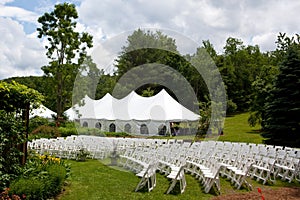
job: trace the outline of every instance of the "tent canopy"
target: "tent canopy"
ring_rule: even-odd
[[[29,118],[33,118],[34,116],[38,116],[49,119],[52,119],[52,115],[56,115],[57,114],[43,105],[42,104],[39,108],[35,109],[33,109],[30,113]]]
[[[71,120],[78,119],[94,119],[117,120],[121,120],[125,121],[132,120],[145,121],[149,120],[160,121],[199,121],[200,116],[189,110],[180,104],[175,100],[163,89],[157,95],[150,97],[143,97],[139,95],[134,91],[133,91],[125,97],[121,99],[117,99],[107,93],[104,97],[98,100],[93,100],[87,96],[84,97],[84,106],[78,106],[77,104],[72,108],[68,109],[65,113]]]

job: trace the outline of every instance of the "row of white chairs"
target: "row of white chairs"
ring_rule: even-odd
[[[192,143],[172,139],[168,140],[136,138],[113,138],[90,136],[71,136],[64,138],[34,140],[28,144],[30,149],[34,149],[40,154],[48,153],[59,157],[71,159],[75,158],[79,150],[83,148],[88,151],[91,158],[98,159],[103,159],[108,157],[113,152],[117,153],[120,157],[120,164],[136,173],[142,179],[135,190],[139,190],[143,186],[147,185],[149,192],[156,186],[156,177],[154,171],[158,170],[172,180],[166,193],[172,192],[178,180],[180,184],[180,192],[184,192],[186,186],[185,173],[189,172],[202,182],[205,192],[209,192],[214,185],[220,191],[219,175],[227,177],[238,190],[245,184],[248,188],[252,189],[252,185],[247,182],[247,176],[265,184],[269,181],[273,181],[277,178],[291,182],[295,180],[300,181],[300,150],[294,148],[257,144],[236,143],[230,142],[208,141],[196,142]]]

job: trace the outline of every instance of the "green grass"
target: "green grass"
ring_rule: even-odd
[[[187,182],[187,186],[186,191],[182,194],[165,194],[170,183],[168,179],[157,172],[157,186],[150,192],[136,192],[134,191],[140,179],[131,172],[116,169],[116,167],[113,168],[106,165],[97,160],[87,160],[86,162],[66,161],[71,164],[72,174],[69,181],[69,185],[67,185],[65,190],[58,199],[65,200],[89,199],[90,200],[99,199],[103,200],[108,199],[120,200],[125,199],[164,199],[168,200],[177,199],[208,199],[215,195],[211,194],[206,194],[202,192],[201,184],[193,177],[189,175],[186,176]]]
[[[263,137],[261,136],[259,131],[261,127],[260,126],[252,127],[248,126],[248,121],[249,113],[243,113],[241,114],[237,114],[233,116],[227,117],[226,116],[224,127],[224,135],[220,136],[217,140],[224,141],[239,142],[254,143],[258,144],[263,142]]]
[[[118,167],[111,167],[102,163],[98,160],[93,160],[89,159],[85,162],[67,161],[71,166],[72,173],[64,192],[56,199],[61,200],[80,200],[85,199],[94,200],[99,199],[103,200],[110,199],[116,200],[131,199],[141,199],[154,200],[158,199],[162,200],[183,199],[200,199],[207,200],[217,195],[213,188],[209,194],[204,193],[201,183],[191,175],[186,174],[187,187],[183,194],[179,194],[179,192],[175,192],[175,194],[165,194],[171,182],[164,176],[158,173],[157,174],[157,185],[151,192],[143,191],[136,192],[134,191],[140,179],[130,172]],[[248,178],[247,180],[253,185],[253,192],[258,187],[263,190],[266,188],[271,188],[276,189],[280,187],[295,186],[300,186],[300,183],[294,183],[290,184],[279,180],[276,181],[276,184],[264,185]],[[247,192],[249,189],[243,188],[237,191],[230,183],[230,181],[220,177],[221,189],[221,194],[240,193]]]
[[[254,143],[258,144],[259,143],[263,143],[264,138],[260,135],[260,126],[252,127],[249,126],[248,121],[249,113],[242,113],[226,117],[224,125],[224,135],[218,136],[208,137],[204,138],[200,138],[200,140],[215,140],[222,141],[239,142]],[[164,139],[168,139],[172,138],[173,139],[194,140],[196,136],[192,135],[189,135],[191,136],[183,136],[167,137],[163,137]],[[153,137],[156,138],[163,138],[161,137]]]
[[[71,171],[72,173],[64,192],[59,196],[59,200],[77,200],[87,199],[91,200],[96,199],[112,199],[116,200],[127,199],[161,199],[165,200],[180,199],[209,199],[217,194],[213,193],[209,194],[204,193],[200,182],[190,175],[186,175],[187,187],[183,194],[165,194],[170,183],[168,179],[162,175],[157,174],[157,184],[153,191],[149,192],[134,192],[135,189],[140,179],[131,172],[129,172],[121,168],[106,166],[110,162],[107,160],[101,162],[97,160],[87,160],[86,162],[66,161],[71,164]],[[247,113],[243,113],[232,116],[226,118],[224,130],[224,135],[214,138],[209,138],[214,140],[238,142],[257,143],[262,143],[263,139],[258,131],[261,127],[250,127],[247,122],[249,114]],[[275,185],[263,185],[253,180],[247,180],[252,184],[254,192],[258,186],[262,189],[267,188],[274,188],[274,189],[285,186],[295,186],[299,187],[300,183],[294,184],[296,183],[291,184],[277,180]],[[240,193],[248,191],[247,189],[235,190],[228,180],[221,178],[221,194]],[[195,136],[177,136],[172,139],[180,139],[193,140]]]

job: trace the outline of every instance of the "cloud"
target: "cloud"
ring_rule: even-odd
[[[47,63],[45,52],[39,40],[33,35],[26,35],[21,24],[16,21],[9,18],[0,18],[0,39],[0,78],[1,79],[13,76],[42,75],[41,67]]]
[[[15,0],[1,0],[0,2],[0,6],[1,4],[4,5],[7,3],[13,2]]]
[[[37,21],[38,15],[35,13],[18,7],[2,5],[0,3],[0,17],[6,17],[15,18],[20,21],[24,21],[34,23]]]
[[[80,19],[82,23],[92,27],[100,27],[104,35],[115,35],[122,32],[142,27],[168,29],[177,31],[196,41],[201,45],[202,40],[209,39],[220,53],[228,37],[236,37],[243,40],[246,45],[250,44],[254,44],[252,38],[256,38],[260,36],[268,37],[263,44],[259,44],[263,50],[270,50],[275,46],[268,43],[280,32],[294,32],[300,29],[300,25],[297,21],[298,9],[300,6],[300,1],[296,0],[292,0],[288,2],[281,0],[274,1],[270,0],[255,0],[251,1],[225,0],[207,0],[189,1],[171,0],[167,1],[155,0],[148,1],[144,0],[133,0],[129,1],[117,0],[112,1],[106,0],[83,0],[78,9]]]
[[[298,11],[300,7],[300,0],[294,0],[287,1],[281,0],[202,0],[190,0],[186,1],[176,0],[132,0],[128,1],[120,0],[72,0],[71,2],[76,4],[79,17],[77,30],[80,32],[85,31],[94,36],[94,48],[88,53],[92,53],[100,44],[98,51],[106,57],[100,61],[104,69],[113,58],[110,50],[104,42],[129,32],[138,28],[170,30],[163,33],[176,32],[194,41],[200,47],[203,40],[209,40],[214,46],[218,53],[222,53],[227,37],[235,37],[241,39],[245,45],[259,45],[262,51],[274,50],[276,38],[279,32],[286,32],[289,36],[299,32],[300,28],[298,21]],[[0,78],[11,76],[42,73],[40,67],[46,63],[46,59],[44,47],[45,41],[37,40],[35,31],[37,24],[37,18],[45,12],[52,12],[55,3],[62,2],[61,0],[47,0],[43,1],[33,0],[22,7],[23,1],[4,0],[0,1],[0,34],[1,38],[0,45]],[[194,45],[190,46],[184,46],[184,40],[177,39],[177,45],[182,53],[194,53],[196,49]],[[126,44],[126,36],[112,44],[115,53],[117,48],[121,51],[121,47]]]

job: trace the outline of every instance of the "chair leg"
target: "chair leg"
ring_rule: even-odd
[[[173,178],[172,183],[169,188],[167,192],[168,195],[175,186],[177,181],[178,180],[174,179]]]

